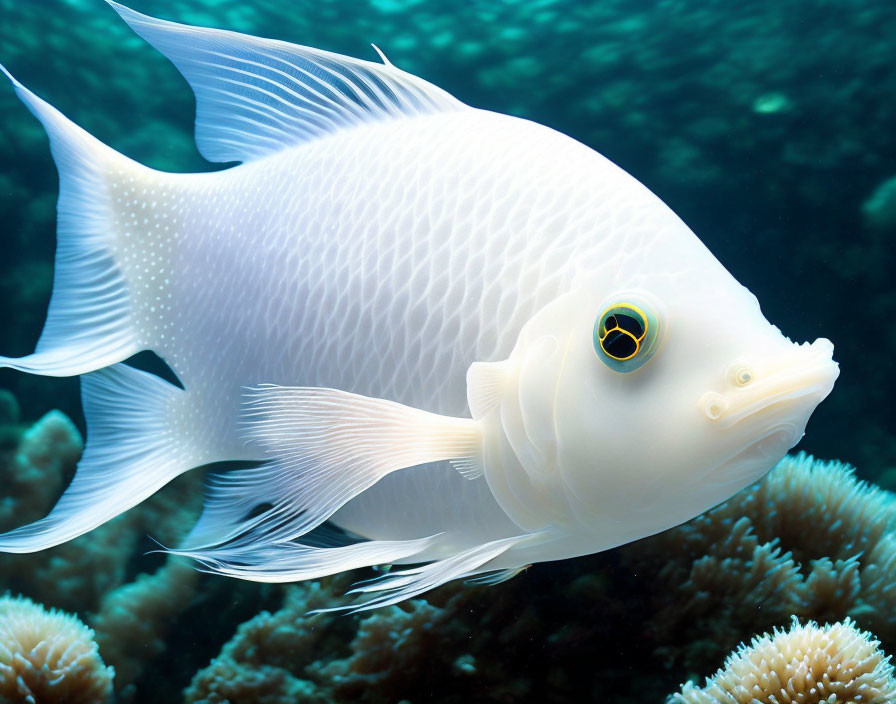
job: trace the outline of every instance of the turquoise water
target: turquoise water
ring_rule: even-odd
[[[896,293],[891,276],[896,256],[896,6],[882,0],[711,2],[543,1],[539,2],[349,1],[336,2],[135,0],[133,7],[148,14],[292,41],[373,60],[372,41],[398,66],[435,83],[471,105],[526,117],[561,130],[608,156],[666,200],[740,282],[756,294],[767,317],[795,340],[830,337],[842,372],[832,395],[818,408],[798,449],[855,465],[858,475],[887,490],[896,489],[896,325]],[[320,596],[309,587],[262,586],[166,567],[147,536],[175,542],[201,503],[200,483],[189,475],[146,505],[66,546],[29,556],[0,556],[0,588],[77,614],[96,630],[101,657],[116,667],[115,698],[130,702],[410,701],[661,701],[687,678],[709,676],[733,647],[763,630],[788,626],[790,615],[836,621],[851,615],[896,653],[896,628],[878,613],[893,599],[883,557],[868,557],[890,531],[890,494],[859,493],[841,472],[833,481],[845,500],[795,491],[741,505],[698,539],[693,531],[572,562],[537,566],[503,586],[443,589],[404,608],[362,617],[302,617]],[[18,79],[104,142],[142,163],[169,171],[208,170],[192,142],[193,97],[174,67],[133,33],[99,0],[23,2],[0,0],[0,60]],[[0,354],[29,354],[43,325],[52,280],[57,183],[44,132],[7,86],[0,86]],[[0,408],[0,527],[6,529],[35,519],[48,509],[73,471],[84,429],[76,380],[39,378],[2,369]],[[788,599],[798,589],[773,574],[821,582],[822,558],[830,558],[829,597]],[[750,517],[754,537],[720,549],[742,514]],[[55,417],[27,442],[22,434],[52,409],[60,409],[75,425]],[[235,629],[265,608],[276,614],[243,627],[248,637],[231,641]],[[818,534],[768,517],[790,511]],[[314,588],[342,593],[351,579]],[[700,568],[724,576],[700,583]],[[219,668],[196,675],[216,657]]]

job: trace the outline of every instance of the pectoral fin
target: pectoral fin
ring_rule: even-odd
[[[469,367],[466,375],[468,403],[473,419],[480,419],[491,413],[500,403],[502,395],[506,389],[511,372],[511,366],[506,360],[499,362],[475,362]]]
[[[238,536],[269,543],[295,539],[324,522],[339,508],[393,471],[441,460],[454,460],[463,475],[476,474],[480,461],[481,431],[476,421],[438,415],[392,402],[329,388],[265,386],[249,389],[243,417],[246,440],[261,445],[271,458],[270,462],[255,468],[230,473],[216,478],[203,515],[186,544],[196,546],[219,544]],[[257,506],[271,506],[255,517],[247,518]]]

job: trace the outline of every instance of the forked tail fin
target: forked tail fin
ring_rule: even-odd
[[[125,359],[142,348],[133,319],[126,282],[115,259],[115,234],[110,215],[109,179],[151,171],[104,145],[15,80],[1,65],[0,70],[12,83],[18,96],[45,127],[59,174],[60,192],[58,203],[58,238],[53,290],[46,323],[34,353],[21,358],[0,357],[0,366],[51,376],[69,376],[95,370]]]

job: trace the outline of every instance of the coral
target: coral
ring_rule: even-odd
[[[308,614],[311,609],[330,607],[340,599],[348,581],[344,578],[293,586],[287,590],[282,607],[273,614],[264,612],[241,626],[210,665],[197,674],[186,692],[186,703],[238,702],[244,704],[293,702],[298,691],[306,702],[399,701],[445,677],[452,678],[465,689],[478,679],[477,657],[469,652],[469,623],[459,623],[470,604],[470,591],[442,590],[448,600],[440,606],[418,599],[358,616],[347,617],[328,613]],[[491,698],[483,694],[483,701]]]
[[[339,601],[342,588],[329,583],[291,586],[280,610],[260,615],[243,625],[209,666],[197,674],[186,694],[189,702],[284,702],[299,691],[310,701],[347,702],[417,700],[434,691],[445,692],[445,701],[569,700],[590,689],[596,699],[609,689],[630,701],[659,701],[662,678],[676,673],[709,671],[737,644],[758,630],[770,630],[795,615],[833,622],[851,616],[896,642],[896,531],[896,497],[857,479],[848,466],[800,455],[786,458],[761,482],[690,523],[618,551],[555,565],[540,565],[498,588],[484,589],[456,583],[398,606],[354,617],[306,616],[307,610]],[[636,671],[628,670],[635,660],[643,663]]]
[[[700,671],[750,633],[775,626],[793,615],[824,620],[836,620],[850,615],[885,639],[896,641],[896,588],[893,584],[896,564],[896,496],[857,479],[852,469],[838,462],[822,462],[803,454],[785,458],[765,479],[691,522],[621,550],[624,559],[633,569],[657,571],[657,586],[646,598],[654,611],[647,627],[667,661],[682,661],[685,666]]]
[[[185,692],[185,703],[215,704],[230,702],[234,704],[285,704],[297,701],[313,703],[327,701],[317,690],[317,684],[298,676],[304,663],[310,662],[316,654],[323,652],[325,643],[340,626],[330,614],[307,615],[308,610],[330,607],[337,596],[331,581],[327,588],[318,581],[288,588],[283,607],[275,613],[263,612],[240,626],[235,634],[209,666],[198,672]]]
[[[598,694],[598,683],[623,671],[632,654],[602,647],[602,643],[619,642],[621,609],[607,595],[608,581],[590,574],[569,582],[564,574],[537,568],[497,588],[454,583],[399,605],[351,616],[327,613],[307,614],[308,610],[338,603],[349,579],[289,586],[281,608],[273,613],[263,613],[243,625],[210,664],[196,675],[186,693],[186,702],[286,703],[294,691],[303,691],[304,701],[325,701],[331,703],[425,701],[435,698],[443,702],[571,701],[591,685]],[[655,701],[665,689],[639,680],[637,687],[639,696],[655,694]],[[616,688],[621,695],[632,695],[625,683]]]
[[[72,470],[83,449],[83,442],[73,423],[59,411],[51,411],[24,432],[17,433],[13,430],[18,420],[13,400],[7,397],[5,404],[7,408],[6,431],[10,441],[19,440],[15,445],[0,448],[0,484],[4,490],[0,498],[0,532],[42,517],[61,492],[67,475]]]
[[[39,704],[47,702],[65,702],[69,704],[101,704],[107,701],[111,693],[114,670],[102,663],[92,632],[75,617],[55,610],[48,611],[26,598],[7,597],[0,598],[0,696],[24,704]]]
[[[177,616],[187,608],[194,594],[199,578],[198,572],[179,558],[170,557],[165,565],[152,575],[142,574],[134,581],[107,592],[102,598],[99,611],[91,617],[90,622],[96,632],[96,640],[107,661],[116,669],[116,690],[132,684],[141,673],[146,662],[164,652],[166,646],[164,638]]]
[[[864,625],[877,634],[886,636],[890,642],[896,643],[896,533],[888,533],[864,557],[865,566],[860,575],[860,595],[850,613]]]
[[[351,653],[347,657],[313,662],[307,668],[308,675],[316,681],[327,683],[332,698],[342,701],[357,701],[362,699],[365,692],[373,688],[388,699],[400,699],[400,680],[396,681],[397,672],[405,676],[404,684],[420,675],[421,663],[427,662],[426,653],[443,645],[449,634],[449,624],[445,622],[443,610],[422,600],[414,600],[402,607],[393,607],[374,612],[361,619],[356,633],[349,646]],[[475,672],[475,658],[469,654],[459,656],[460,664],[455,666],[468,673]]]
[[[858,630],[850,619],[821,627],[812,622],[801,627],[795,618],[789,631],[775,630],[773,634],[755,637],[749,646],[742,646],[728,657],[723,667],[701,689],[690,683],[684,685],[681,692],[670,697],[670,704],[846,704],[856,702],[867,704],[888,704],[896,699],[896,680],[889,660],[869,633]]]
[[[87,612],[95,610],[104,594],[127,581],[129,566],[145,534],[150,533],[165,544],[173,544],[189,527],[198,513],[201,496],[200,475],[181,477],[141,505],[84,536],[54,548],[36,554],[16,555],[3,554],[0,558],[0,588],[16,590],[49,605],[69,611]],[[48,512],[72,475],[83,448],[83,441],[72,421],[59,411],[51,411],[29,428],[19,426],[14,398],[6,396],[0,398],[0,423],[9,442],[6,447],[0,446],[0,530],[6,530],[40,518]]]
[[[846,453],[873,477],[895,457],[892,357],[896,337],[896,302],[890,281],[894,239],[876,223],[889,222],[889,183],[893,173],[896,79],[888,37],[896,36],[896,5],[886,0],[754,3],[742,13],[727,3],[542,0],[494,4],[378,0],[289,3],[246,3],[239,0],[133,0],[137,9],[156,15],[306,43],[363,57],[375,40],[396,65],[426,77],[473,105],[539,119],[598,148],[661,195],[762,303],[770,318],[792,336],[831,335],[846,376],[810,424],[807,446],[830,457]],[[628,548],[563,564],[540,565],[497,589],[451,586],[401,607],[358,617],[303,616],[307,598],[329,606],[343,589],[306,585],[291,587],[281,612],[255,616],[255,591],[221,578],[204,584],[198,595],[176,588],[180,605],[152,604],[177,615],[166,637],[163,614],[148,616],[151,647],[141,652],[114,622],[132,623],[122,586],[156,565],[140,558],[146,531],[172,545],[200,493],[194,472],[139,508],[71,543],[35,556],[0,555],[0,590],[13,587],[54,606],[101,615],[109,658],[137,677],[146,701],[173,701],[190,678],[171,663],[205,665],[243,620],[250,623],[194,681],[195,701],[302,701],[307,692],[355,692],[370,677],[369,698],[425,700],[435,692],[458,701],[569,701],[575,698],[654,701],[683,679],[682,667],[709,672],[740,639],[785,622],[791,612],[836,621],[848,615],[896,647],[896,541],[887,522],[847,471],[806,463],[805,489],[829,476],[843,496],[762,484],[704,519]],[[105,142],[152,167],[182,171],[205,168],[192,143],[193,100],[175,69],[95,2],[76,0],[53,4],[0,0],[2,61],[17,77]],[[42,129],[6,86],[0,93],[0,216],[4,257],[0,261],[0,355],[28,354],[38,339],[51,287],[57,181]],[[46,512],[74,469],[75,453],[52,452],[60,461],[14,475],[8,470],[25,431],[11,398],[0,394],[0,529],[20,525]],[[4,370],[0,385],[13,387],[29,423],[56,407],[78,421],[77,381],[39,378]],[[174,575],[138,579],[147,590]],[[659,652],[674,669],[665,670],[650,656]],[[169,655],[153,656],[164,636]],[[193,633],[207,639],[200,657]],[[789,458],[767,481],[794,466]]]
[[[893,495],[855,477],[853,468],[838,461],[820,461],[803,453],[786,457],[764,480],[729,500],[724,508],[710,514],[712,519],[748,515],[760,539],[768,542],[777,537],[800,562],[822,557],[844,560],[871,549],[888,533],[896,529],[896,499]]]

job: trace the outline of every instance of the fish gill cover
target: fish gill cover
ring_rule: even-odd
[[[741,282],[757,294],[766,315],[796,340],[825,334],[834,341],[844,377],[815,415],[803,448],[855,463],[864,477],[896,487],[893,399],[896,298],[891,276],[896,230],[896,73],[893,68],[896,13],[892,3],[840,1],[810,6],[802,2],[524,2],[459,4],[446,2],[156,2],[134,2],[141,12],[364,56],[374,41],[397,66],[433,82],[470,104],[535,119],[584,141],[630,171],[671,205]],[[146,506],[51,554],[0,558],[0,591],[6,588],[82,615],[95,630],[104,661],[115,666],[117,695],[123,701],[174,701],[189,682],[188,701],[399,700],[566,700],[575,693],[657,702],[688,676],[710,674],[739,640],[788,624],[787,615],[834,620],[851,615],[895,651],[892,627],[868,599],[892,599],[893,566],[884,540],[844,554],[829,544],[788,559],[786,538],[736,524],[729,556],[698,542],[697,555],[641,564],[625,550],[566,564],[537,566],[500,590],[447,588],[430,597],[363,618],[301,620],[305,611],[327,603],[318,591],[341,592],[342,583],[279,589],[202,576],[200,587],[173,563],[145,556],[147,532],[170,543],[187,527],[201,490],[189,475]],[[192,146],[192,99],[173,68],[135,36],[101,3],[88,1],[24,3],[0,0],[0,60],[23,82],[114,148],[152,167],[181,171],[207,169]],[[0,329],[4,355],[30,353],[42,325],[52,280],[56,179],[41,128],[8,90],[1,91],[0,210],[2,237]],[[76,382],[2,372],[0,385],[12,390],[24,412],[5,396],[3,529],[42,515],[70,476],[80,439],[59,416],[40,417],[58,407],[81,423]],[[827,599],[793,603],[792,579],[828,585]],[[691,619],[672,618],[662,600],[673,593]],[[158,588],[175,595],[165,604],[151,599]],[[815,507],[812,521],[838,521]],[[725,587],[719,575],[731,573],[736,585]],[[772,612],[775,621],[756,621],[755,614]],[[240,621],[247,622],[221,651]]]

